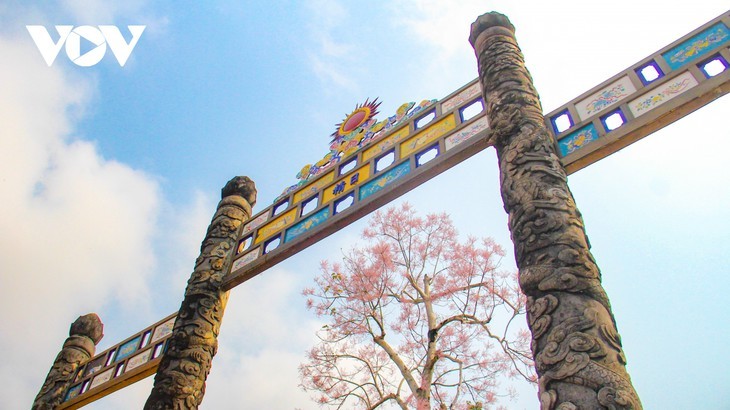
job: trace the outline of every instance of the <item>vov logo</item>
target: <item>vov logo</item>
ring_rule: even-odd
[[[59,38],[55,43],[45,26],[38,25],[27,25],[26,27],[48,66],[52,65],[64,44],[67,56],[74,64],[84,67],[89,67],[98,63],[104,57],[108,45],[121,67],[125,65],[132,51],[136,45],[146,26],[142,25],[131,25],[127,27],[133,37],[128,44],[117,27],[111,25],[87,26],[55,25]],[[81,55],[81,48],[82,38],[92,44],[93,48]]]

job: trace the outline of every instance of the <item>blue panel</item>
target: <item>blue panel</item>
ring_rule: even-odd
[[[598,139],[599,135],[594,125],[592,123],[570,134],[558,142],[561,156],[563,157],[581,148],[590,142]]]
[[[127,342],[120,346],[118,350],[114,361],[117,362],[123,360],[128,357],[136,351],[140,341],[140,336],[139,336]]]
[[[400,178],[406,175],[410,172],[410,161],[406,161],[401,164],[393,168],[380,176],[365,184],[360,189],[359,199],[362,200],[376,193]]]
[[[301,221],[287,230],[284,242],[288,242],[293,239],[319,225],[325,221],[330,216],[328,207],[326,207],[314,214]]]
[[[730,39],[730,32],[724,24],[718,23],[674,48],[662,54],[669,66],[674,70],[711,52],[716,49],[723,43]]]
[[[104,367],[106,359],[106,355],[97,358],[88,364],[86,367],[84,376],[92,375],[100,370]]]
[[[65,401],[67,401],[76,397],[79,396],[80,392],[81,392],[82,384],[79,384],[69,389],[64,400]]]

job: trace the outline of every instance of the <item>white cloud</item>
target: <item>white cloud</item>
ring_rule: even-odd
[[[342,24],[348,16],[347,10],[336,0],[312,0],[307,3],[307,8],[311,14],[308,25],[308,29],[314,41],[315,47],[309,54],[310,68],[320,80],[324,84],[328,86],[334,85],[334,88],[352,91],[357,89],[357,85],[353,78],[353,58],[347,56],[352,54],[354,47],[341,39],[335,33],[343,29]]]
[[[418,68],[422,71],[421,76],[430,80],[461,78],[465,75],[476,78],[476,61],[471,47],[468,41],[470,26],[477,16],[486,12],[484,1],[468,0],[459,1],[458,5],[454,3],[434,0],[400,0],[392,3],[391,7],[393,11],[391,15],[392,23],[396,28],[403,29],[404,34],[414,51],[428,56],[425,65]],[[456,71],[453,67],[459,67]]]
[[[186,282],[192,272],[195,260],[198,256],[201,244],[216,207],[216,198],[212,198],[199,191],[195,191],[190,196],[190,203],[172,204],[166,201],[162,205],[159,222],[160,228],[155,237],[155,251],[158,257],[166,263],[159,267],[151,285],[155,289],[156,305],[168,313],[179,307],[180,298],[184,293]],[[161,318],[152,318],[153,322]]]
[[[302,408],[316,409],[305,392],[298,388],[298,374],[297,365],[301,359],[301,353],[278,349],[266,349],[256,354],[245,355],[238,357],[231,357],[223,353],[217,356],[214,365],[215,372],[211,373],[206,391],[206,398],[203,402],[203,408],[226,410],[287,409]]]
[[[447,59],[459,55],[469,55],[472,51],[468,42],[469,30],[470,25],[478,15],[485,12],[483,1],[474,1],[468,0],[460,1],[457,8],[453,3],[434,0],[419,1],[411,0],[403,0],[394,3],[394,10],[393,19],[395,23],[406,27],[414,37],[423,44],[426,44],[437,50],[432,54],[438,59]]]
[[[290,272],[280,268],[276,268],[241,285],[233,290],[227,309],[219,340],[220,348],[209,379],[204,404],[206,408],[238,410],[272,408],[280,409],[315,408],[306,394],[298,388],[298,365],[303,359],[304,351],[316,341],[315,332],[321,325],[305,312],[304,299],[300,293],[309,272]]]
[[[158,184],[152,177],[121,163],[104,159],[92,141],[73,136],[74,126],[94,93],[94,80],[78,78],[58,67],[47,67],[28,38],[20,39],[7,35],[0,37],[0,52],[7,63],[0,65],[0,166],[0,196],[3,200],[3,210],[0,214],[0,288],[4,292],[0,302],[0,320],[13,337],[3,337],[0,346],[5,358],[0,374],[0,388],[3,392],[3,407],[22,408],[29,406],[68,332],[69,325],[77,316],[93,311],[99,312],[112,304],[144,308],[148,297],[147,281],[156,263],[151,245],[161,200]]]
[[[315,74],[321,81],[329,86],[333,85],[339,88],[350,90],[354,89],[356,86],[355,81],[342,71],[329,59],[314,55],[310,55],[310,60],[311,68]]]

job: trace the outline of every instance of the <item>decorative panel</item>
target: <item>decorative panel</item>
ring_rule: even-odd
[[[406,175],[410,172],[410,161],[406,161],[401,164],[384,173],[365,184],[360,189],[360,193],[359,197],[361,201],[374,194]]]
[[[293,199],[293,203],[295,204],[315,194],[325,186],[330,183],[334,180],[335,173],[332,171],[316,180],[314,183],[310,184],[305,188],[301,190],[294,194]]]
[[[265,212],[254,219],[250,221],[244,226],[242,234],[244,236],[249,233],[268,220],[269,212]]]
[[[255,243],[257,244],[261,242],[271,236],[275,234],[287,226],[289,226],[295,219],[297,214],[297,210],[298,209],[294,208],[279,216],[275,219],[266,225],[259,229],[255,239]]]
[[[686,72],[673,78],[665,83],[642,95],[636,99],[629,102],[629,107],[633,115],[637,117],[644,114],[678,96],[690,89],[698,85],[698,82],[690,72]]]
[[[67,401],[76,397],[80,394],[82,386],[82,384],[78,384],[78,385],[71,387],[68,391],[65,397],[64,401]]]
[[[258,258],[260,252],[260,248],[258,248],[246,254],[240,258],[235,260],[231,269],[231,271],[235,271],[248,264],[252,262]]]
[[[131,358],[127,363],[125,370],[126,373],[148,362],[151,355],[153,349],[148,349],[143,352]]]
[[[458,94],[442,103],[442,112],[445,113],[464,103],[473,99],[481,95],[481,86],[479,82],[475,82],[475,83],[465,89]]]
[[[137,350],[140,340],[140,336],[137,337],[123,344],[118,348],[115,359],[115,362],[123,360],[133,354]]]
[[[469,139],[480,132],[488,128],[488,121],[486,116],[481,117],[463,129],[446,138],[445,141],[445,146],[447,151],[453,148],[463,142]]]
[[[438,139],[449,131],[455,128],[456,124],[454,115],[451,114],[424,129],[413,137],[401,144],[400,158],[402,159],[423,147]]]
[[[385,152],[392,147],[397,143],[409,135],[409,127],[407,126],[394,133],[386,137],[380,141],[376,143],[371,147],[363,151],[362,157],[362,161],[364,162],[380,154]]]
[[[334,199],[338,196],[348,191],[352,188],[358,185],[363,181],[367,180],[370,175],[370,165],[366,164],[354,172],[339,180],[338,182],[324,190],[322,200],[322,204],[326,204]]]
[[[719,46],[730,38],[730,32],[726,26],[721,22],[716,24],[668,51],[662,54],[662,56],[670,67],[675,70],[690,62],[694,61],[706,55],[719,47]]]
[[[627,75],[621,78],[575,104],[575,107],[581,119],[585,120],[594,115],[614,105],[627,97],[637,90]]]
[[[328,207],[326,207],[301,221],[287,230],[284,241],[285,243],[309,231],[327,220],[330,215],[330,211]]]
[[[105,364],[106,360],[106,356],[100,356],[93,360],[87,364],[84,376],[93,374],[97,372],[103,368]]]
[[[561,156],[565,156],[583,147],[587,144],[598,139],[599,135],[594,125],[591,123],[586,126],[570,134],[558,142],[558,145],[560,150]]]
[[[110,380],[112,377],[114,371],[113,367],[101,373],[94,377],[91,383],[90,388],[91,389],[96,387]]]
[[[154,331],[150,340],[150,344],[154,344],[157,341],[162,339],[171,334],[174,324],[176,318],[174,317],[157,326]]]

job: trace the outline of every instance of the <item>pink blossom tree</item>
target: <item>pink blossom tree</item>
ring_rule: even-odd
[[[481,409],[495,406],[499,397],[514,394],[510,389],[499,391],[500,379],[515,377],[535,383],[536,378],[529,348],[530,335],[524,325],[525,299],[519,290],[515,273],[507,273],[498,267],[504,251],[490,239],[460,241],[450,218],[445,214],[420,217],[407,205],[376,213],[362,236],[369,241],[366,246],[353,249],[343,256],[342,263],[321,262],[321,276],[315,278],[315,287],[304,290],[308,307],[327,322],[318,333],[321,342],[308,352],[307,361],[300,365],[301,387],[316,393],[321,404],[339,408],[364,408],[395,407],[403,409]]]

